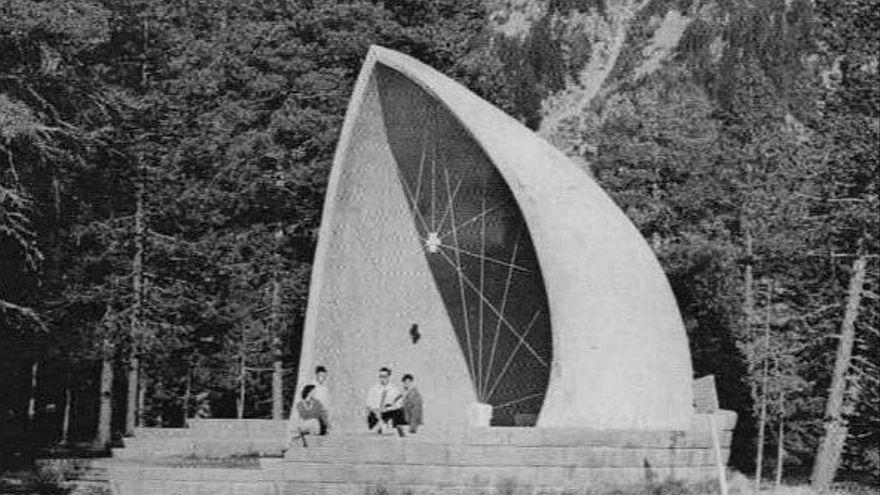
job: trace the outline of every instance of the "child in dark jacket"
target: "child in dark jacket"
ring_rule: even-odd
[[[423,403],[421,395],[414,385],[414,377],[410,374],[405,374],[402,380],[403,384],[403,389],[402,400],[404,415],[406,422],[409,427],[410,433],[417,433],[418,427],[423,424]]]

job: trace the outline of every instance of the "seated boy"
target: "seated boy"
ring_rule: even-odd
[[[390,383],[391,370],[383,366],[379,371],[379,383],[369,389],[366,400],[367,425],[370,431],[376,430],[378,434],[383,434],[383,426],[387,429],[395,428],[404,422],[402,406],[400,401],[401,395],[395,386]],[[398,433],[402,434],[402,430],[398,429]]]
[[[404,413],[405,422],[409,427],[410,433],[417,434],[418,427],[423,424],[422,414],[423,404],[422,397],[417,389],[414,385],[414,377],[410,374],[405,374],[402,379],[403,388],[403,392],[401,400],[402,406]]]
[[[305,436],[310,435],[326,435],[330,427],[328,420],[328,415],[327,411],[318,399],[314,399],[315,385],[306,385],[303,389],[301,394],[302,400],[297,403],[295,407],[295,411],[292,411],[288,425],[288,435],[291,443],[294,438],[300,438],[303,447],[308,447]]]

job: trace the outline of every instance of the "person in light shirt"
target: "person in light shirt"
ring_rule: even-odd
[[[379,371],[379,383],[371,387],[368,391],[366,401],[367,424],[370,431],[375,431],[380,434],[387,430],[397,429],[399,435],[403,436],[403,430],[398,426],[405,423],[401,401],[402,393],[390,382],[391,370],[383,366]]]
[[[314,398],[319,400],[320,402],[328,412],[332,409],[331,403],[330,392],[326,384],[328,373],[327,369],[323,366],[317,366],[315,369],[315,381],[313,384],[315,387],[314,394]]]

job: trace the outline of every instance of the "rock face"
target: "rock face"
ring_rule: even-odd
[[[467,426],[470,403],[481,402],[493,405],[495,425],[514,424],[520,418],[538,415],[538,426],[646,430],[685,430],[692,420],[691,364],[685,331],[668,283],[652,252],[631,223],[598,186],[559,151],[496,108],[438,72],[402,54],[374,46],[364,64],[349,107],[330,178],[314,268],[304,336],[299,388],[308,382],[316,365],[329,367],[333,422],[338,429],[362,429],[364,396],[381,366],[393,368],[392,380],[412,372],[425,400],[425,421],[428,429],[457,430]]]
[[[678,59],[705,66],[715,65],[725,48],[723,40],[731,12],[730,7],[716,1],[682,2],[671,0],[587,0],[565,1],[531,0],[487,0],[486,4],[494,30],[508,42],[525,47],[551,47],[535,55],[538,60],[520,60],[516,62],[534,65],[557,64],[561,69],[554,82],[548,74],[535,74],[541,86],[549,90],[535,97],[540,99],[540,116],[530,116],[540,122],[539,133],[587,170],[595,153],[594,144],[585,139],[584,130],[604,121],[603,106],[620,92],[637,86],[649,76]]]

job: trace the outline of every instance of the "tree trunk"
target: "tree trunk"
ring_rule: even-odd
[[[56,220],[60,220],[61,216],[61,186],[57,176],[57,170],[53,168],[52,177],[53,203],[55,215]]]
[[[752,324],[755,320],[754,307],[754,280],[750,249],[751,242],[749,236],[747,246],[748,246],[746,255],[749,259],[746,263],[744,277],[744,291],[743,310],[746,323],[745,326],[746,335],[751,333]]]
[[[747,337],[751,337],[752,326],[757,320],[754,310],[755,305],[754,286],[754,242],[751,225],[752,216],[751,202],[751,198],[747,196],[744,202],[742,211],[740,213],[740,222],[742,226],[744,238],[745,262],[744,274],[743,301],[743,312],[745,319],[745,333]],[[746,176],[745,180],[746,181],[747,195],[750,191],[754,172],[752,163],[747,161],[745,170]]]
[[[777,454],[775,476],[775,489],[779,489],[781,486],[783,474],[784,450],[785,452],[784,443],[785,437],[783,409],[784,399],[784,395],[780,393],[779,404],[779,419],[777,445]]]
[[[145,226],[144,219],[144,187],[142,174],[139,169],[139,181],[137,185],[135,220],[135,251],[132,263],[132,278],[133,302],[130,326],[131,349],[129,358],[127,403],[126,412],[125,435],[130,436],[134,435],[134,429],[137,424],[138,412],[138,387],[140,379],[139,343],[141,336],[141,321],[143,309],[143,266]]]
[[[844,399],[848,374],[851,365],[852,351],[855,338],[855,322],[858,315],[865,282],[867,256],[860,254],[854,259],[848,291],[846,306],[840,332],[838,349],[825,412],[825,421],[826,433],[820,444],[813,469],[812,478],[813,488],[820,492],[828,489],[833,480],[839,465],[841,454],[847,437],[847,426],[843,414]]]
[[[766,408],[765,391],[762,389],[761,396],[761,403],[759,417],[759,423],[757,443],[757,450],[755,462],[755,479],[756,491],[760,491],[760,486],[763,474],[763,456],[765,440],[766,414],[767,406]]]
[[[759,491],[763,473],[763,459],[766,434],[767,412],[767,403],[769,383],[769,346],[770,326],[773,285],[769,283],[767,288],[766,313],[766,317],[764,323],[764,327],[762,351],[762,379],[760,397],[759,430],[758,433],[755,474],[756,491]]]
[[[745,260],[743,294],[743,312],[745,319],[745,334],[750,337],[752,326],[757,319],[754,311],[755,303],[754,291],[753,242],[749,221],[748,214],[744,212],[742,222],[744,226]]]
[[[28,406],[28,420],[29,424],[34,422],[36,414],[37,390],[39,365],[37,361],[34,361],[31,368],[31,388]]]
[[[112,391],[114,376],[112,355],[113,349],[109,337],[105,336],[102,345],[102,360],[100,390],[100,399],[99,420],[96,438],[94,443],[97,447],[104,448],[109,446],[111,441],[112,399]]]
[[[138,384],[138,377],[139,361],[136,355],[136,350],[130,351],[129,364],[127,372],[127,392],[126,413],[125,436],[133,436],[136,423]]]
[[[281,318],[281,285],[276,274],[273,284],[271,302],[271,326],[273,334],[272,341],[273,363],[272,388],[272,417],[275,421],[283,419],[283,355],[281,345],[281,330],[280,326]]]
[[[240,369],[239,378],[240,386],[238,402],[237,406],[237,419],[243,419],[244,413],[244,409],[246,396],[245,381],[246,376],[245,361],[245,355],[243,350],[240,357]]]
[[[272,409],[272,418],[275,420],[279,420],[283,419],[283,372],[282,361],[280,355],[280,342],[276,344],[276,357],[273,363],[272,400],[273,400]],[[276,340],[281,340],[276,338]]]
[[[147,382],[145,374],[143,373],[143,369],[140,370],[139,379],[138,392],[136,426],[140,427],[144,426],[145,402],[147,387]]]
[[[69,383],[65,386],[65,403],[63,415],[61,438],[61,444],[65,445],[69,443],[69,430],[71,413],[72,395]]]
[[[192,381],[192,367],[189,368],[187,376],[183,401],[183,426],[186,427],[190,416],[189,413],[191,399]]]
[[[127,380],[128,386],[126,408],[125,435],[132,436],[140,413],[138,409],[138,386],[140,382],[140,362],[139,358],[143,307],[143,291],[144,273],[143,266],[145,227],[144,199],[145,187],[145,171],[142,157],[138,156],[136,167],[136,175],[135,246],[135,251],[132,263],[132,276],[133,302],[130,331],[131,345]],[[146,90],[148,82],[147,54],[148,32],[148,19],[143,19],[142,27],[141,79],[141,88]]]

